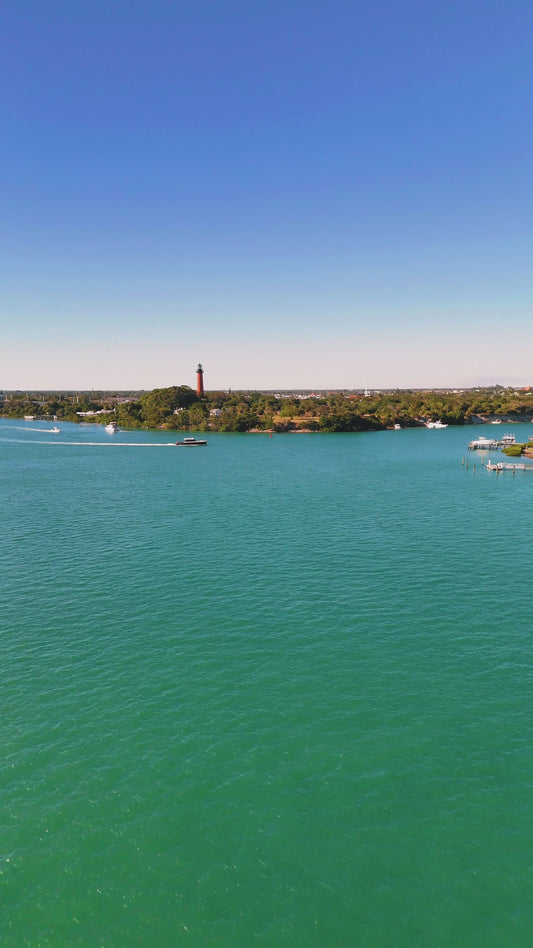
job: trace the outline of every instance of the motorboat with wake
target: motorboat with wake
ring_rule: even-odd
[[[207,440],[201,440],[194,437],[187,437],[182,440],[176,442],[175,445],[178,446],[186,446],[190,447],[197,446],[204,446],[207,444]]]

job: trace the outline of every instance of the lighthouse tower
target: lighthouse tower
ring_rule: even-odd
[[[204,395],[203,374],[203,369],[201,364],[198,364],[197,369],[197,383],[196,392],[197,396]]]

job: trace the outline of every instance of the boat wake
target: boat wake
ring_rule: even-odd
[[[105,447],[136,447],[140,448],[149,447],[160,447],[175,446],[175,442],[157,442],[153,443],[145,442],[88,441],[83,441],[79,442],[54,439],[55,440],[47,440],[31,441],[32,445],[38,444],[76,446]],[[6,438],[0,436],[0,440],[5,443],[6,442],[21,444],[28,444],[31,443],[22,439]]]
[[[37,433],[44,433],[48,434],[52,432],[52,428],[44,428],[46,429],[24,427],[20,426],[21,427],[10,426],[9,430],[14,431],[23,431],[28,434]]]
[[[82,446],[103,447],[136,447],[140,448],[149,447],[160,447],[175,446],[175,442],[156,442],[152,443],[146,442],[128,442],[106,441],[83,441],[79,442],[69,441],[43,441],[37,443],[48,444],[54,444]]]

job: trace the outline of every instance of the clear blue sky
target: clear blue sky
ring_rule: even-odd
[[[0,388],[148,388],[194,382],[196,362],[204,363],[206,388],[363,387],[529,383],[533,381],[533,5],[513,0],[328,0],[127,0],[7,0],[0,13],[1,331]]]

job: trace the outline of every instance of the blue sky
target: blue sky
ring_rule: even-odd
[[[0,13],[1,188],[0,249],[1,388],[144,388],[193,383],[196,362],[204,363],[206,388],[385,387],[532,383],[533,9],[530,3],[498,0],[376,0],[372,2],[248,0],[8,0]]]

